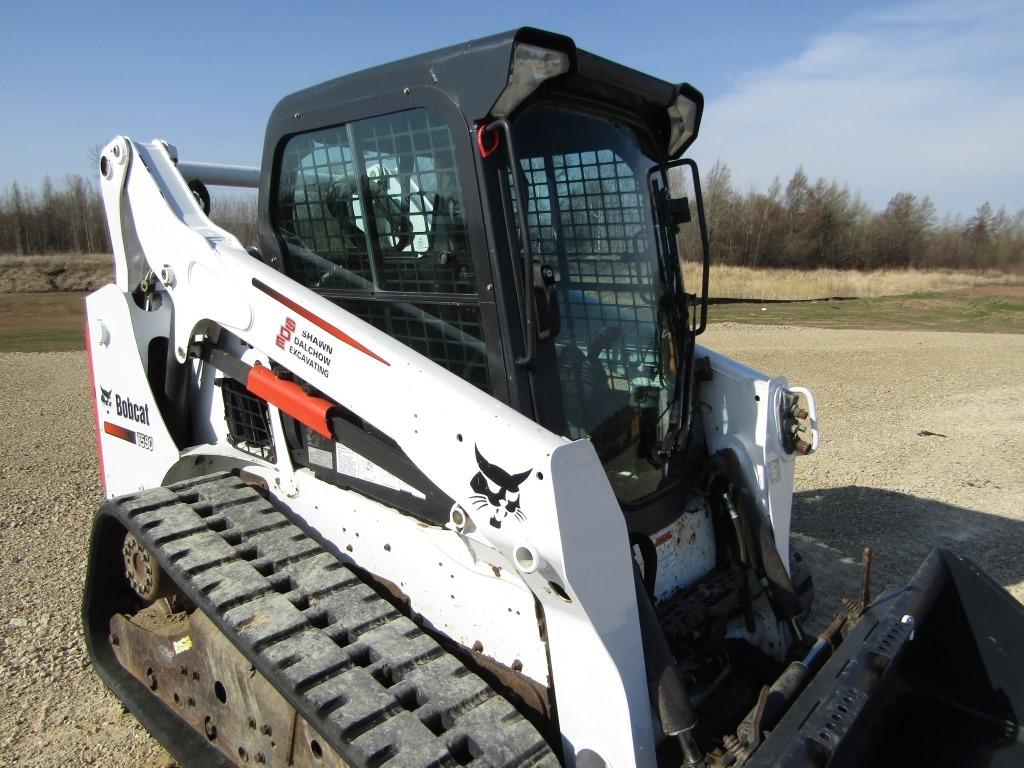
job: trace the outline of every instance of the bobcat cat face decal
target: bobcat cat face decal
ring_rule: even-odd
[[[474,494],[471,499],[476,509],[490,511],[489,525],[500,529],[502,524],[510,515],[522,522],[527,518],[521,509],[519,500],[520,486],[528,477],[532,470],[528,470],[514,475],[487,461],[475,446],[476,461],[480,471],[472,478],[470,484]]]
[[[112,395],[112,389],[103,389],[101,386],[100,390],[101,394],[101,404],[105,407],[109,409],[111,405]]]

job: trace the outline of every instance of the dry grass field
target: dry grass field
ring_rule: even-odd
[[[710,275],[709,297],[720,298],[773,301],[800,301],[836,298],[867,298],[953,291],[982,286],[1011,284],[1024,285],[1024,276],[1011,276],[998,272],[968,272],[909,270],[874,270],[870,271],[823,269],[810,271],[790,269],[761,269],[713,264]],[[687,289],[693,292],[699,288],[701,279],[700,270],[697,265],[687,264],[684,273]]]
[[[1009,333],[1024,333],[1024,278],[995,273],[896,271],[887,272],[759,270],[723,266],[711,270],[711,296],[719,302],[709,312],[710,322],[808,326],[830,328],[906,329]],[[83,296],[111,279],[111,257],[103,255],[84,256],[0,257],[0,351],[72,350],[83,349]],[[699,274],[688,274],[688,289],[699,286]],[[858,298],[834,300],[833,296]]]
[[[798,301],[836,298],[874,298],[888,296],[952,291],[998,284],[1024,284],[1024,275],[1012,276],[997,272],[965,272],[909,270],[878,270],[868,271],[825,269],[809,271],[789,269],[759,269],[713,264],[709,284],[709,297],[717,298],[775,301]],[[91,291],[112,279],[112,257],[107,254],[64,254],[21,256],[0,254],[0,293],[66,291]],[[701,280],[699,266],[687,263],[684,274],[688,290],[698,290]]]
[[[87,294],[83,291],[41,293],[0,293],[0,351],[51,351],[84,350],[84,299]]]

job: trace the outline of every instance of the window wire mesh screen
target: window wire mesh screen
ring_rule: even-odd
[[[278,226],[286,245],[286,267],[289,275],[310,287],[441,293],[475,293],[475,282],[465,223],[463,195],[457,173],[451,129],[428,109],[415,109],[302,134],[289,139],[284,151],[279,187]]]
[[[586,360],[599,359],[613,391],[628,393],[636,382],[656,378],[657,352],[654,338],[656,261],[652,259],[646,203],[633,169],[610,149],[524,158],[521,162],[527,195],[527,220],[533,257],[554,268],[563,327],[557,340],[563,381],[563,385],[577,386],[588,377]],[[572,414],[572,398],[566,398],[571,437],[583,437],[595,428],[583,414]]]
[[[353,300],[346,303],[346,308],[368,323],[406,344],[410,347],[485,391],[490,389],[486,351],[482,338],[479,307],[471,306],[415,304],[402,302],[364,301]]]
[[[357,175],[346,128],[341,126],[318,131],[291,139],[284,152],[279,197],[279,227],[286,241],[286,267],[291,277],[310,287],[322,287],[326,284],[347,283],[352,287],[372,287],[372,271],[365,222],[359,200]]]
[[[355,123],[353,127],[359,153],[364,158],[379,252],[383,263],[382,287],[388,291],[470,293],[474,291],[473,274],[463,213],[463,198],[456,171],[451,133],[446,124],[433,122],[428,111],[419,110]]]

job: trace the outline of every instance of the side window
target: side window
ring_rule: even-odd
[[[487,360],[461,189],[451,128],[431,110],[418,108],[291,136],[284,148],[278,182],[277,227],[283,243],[284,270],[290,277],[328,297],[356,315],[486,391],[490,391]]]
[[[464,216],[464,200],[457,173],[451,129],[428,109],[416,109],[301,134],[289,140],[284,152],[278,191],[278,227],[287,247],[288,274],[311,288],[329,289],[475,294],[475,281]]]

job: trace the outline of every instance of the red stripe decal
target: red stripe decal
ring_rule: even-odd
[[[655,542],[655,546],[659,546],[671,540],[672,538],[672,532],[665,532],[656,538]]]
[[[390,363],[336,327],[302,307],[292,300],[253,277],[252,285],[337,339],[385,365],[390,366]]]
[[[134,444],[136,441],[136,433],[133,431],[109,422],[104,422],[103,426],[105,433],[129,442]]]
[[[99,469],[99,477],[102,488],[106,491],[106,483],[104,459],[100,434],[100,425],[94,369],[90,332],[88,309],[84,312],[86,317],[85,328],[85,344],[87,355],[89,376],[93,394],[92,402]]]

